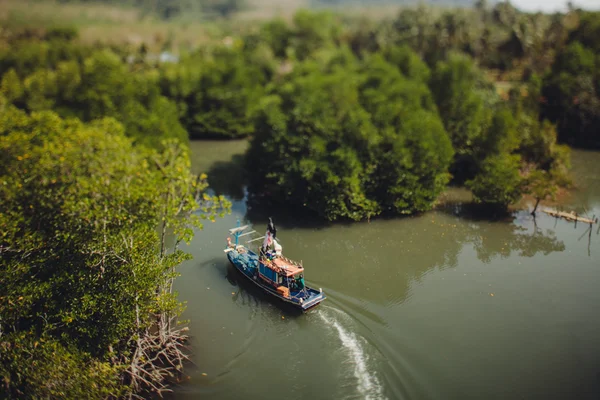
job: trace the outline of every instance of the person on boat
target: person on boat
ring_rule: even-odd
[[[289,277],[288,283],[291,290],[297,291],[301,291],[302,289],[302,287],[299,280],[299,277],[295,276],[291,276],[293,277]]]
[[[269,222],[267,227],[267,231],[271,233],[274,240],[276,237],[276,233],[277,231],[275,227],[271,217],[269,217]]]
[[[298,288],[298,290],[303,290],[305,286],[305,284],[304,279],[302,274],[301,274],[296,277],[296,284]]]
[[[281,256],[282,254],[282,247],[274,238],[273,243],[273,247],[276,256]]]
[[[269,250],[271,246],[273,241],[271,232],[267,231],[261,248],[261,252],[263,255],[267,255],[268,251]]]

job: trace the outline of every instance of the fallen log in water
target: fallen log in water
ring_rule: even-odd
[[[569,221],[575,221],[582,222],[588,224],[593,224],[598,223],[598,219],[592,219],[584,217],[579,216],[573,211],[569,213],[550,209],[545,209],[542,211],[551,216],[565,219]]]

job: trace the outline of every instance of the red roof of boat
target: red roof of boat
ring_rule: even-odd
[[[265,262],[265,265],[274,270],[278,273],[287,277],[295,275],[298,273],[303,272],[303,267],[293,264],[286,259],[278,257],[269,262]]]

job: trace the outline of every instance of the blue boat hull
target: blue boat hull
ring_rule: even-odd
[[[322,292],[306,286],[304,291],[290,291],[290,297],[286,297],[277,292],[276,287],[270,285],[262,280],[257,272],[259,263],[257,255],[251,251],[240,254],[235,249],[227,253],[227,257],[236,270],[266,293],[301,311],[305,312],[317,305],[327,297]]]

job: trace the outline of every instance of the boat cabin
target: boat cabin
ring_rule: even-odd
[[[259,276],[262,280],[271,285],[277,287],[283,286],[291,290],[296,291],[304,289],[304,276],[303,278],[304,269],[302,265],[283,256],[279,255],[268,254],[263,254],[263,257],[259,258]]]

